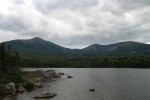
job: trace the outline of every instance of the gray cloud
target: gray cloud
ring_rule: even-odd
[[[131,10],[144,7],[147,6],[149,6],[150,5],[150,1],[148,0],[117,0],[119,1],[121,5],[124,10]]]
[[[5,16],[7,15],[3,16],[5,15],[0,15],[0,29],[2,30],[9,31],[7,30],[14,32],[21,32],[21,31],[26,29],[29,27],[25,25],[27,23],[25,22],[24,21],[19,18],[21,17],[15,16],[11,15],[13,16]]]
[[[49,12],[54,11],[62,9],[69,9],[71,10],[84,9],[88,7],[97,5],[99,2],[98,0],[48,0],[44,1],[38,0],[34,0],[34,4],[37,9],[43,13],[51,13]]]
[[[84,47],[91,44],[95,43],[102,44],[108,44],[123,41],[135,41],[147,43],[150,43],[150,19],[149,21],[150,15],[150,0],[46,0],[40,1],[42,0],[6,0],[4,1],[0,1],[0,37],[1,41],[4,41],[19,38],[30,38],[38,36],[45,39],[67,47]]]

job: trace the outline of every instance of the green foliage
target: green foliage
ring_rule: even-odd
[[[4,72],[4,73],[8,71],[9,70],[17,69],[20,65],[20,56],[18,52],[11,52],[11,45],[6,46],[5,43],[2,43],[0,46],[0,71]]]
[[[60,68],[64,67],[65,68],[150,68],[150,56],[140,55],[142,56],[69,56],[63,55],[65,56],[49,56],[49,58],[43,59],[45,58],[36,57],[40,59],[32,59],[32,57],[29,58],[31,59],[22,59],[21,62],[21,66],[26,67],[47,67],[56,68],[56,67]]]
[[[36,37],[36,38],[31,39],[27,40],[17,40],[11,41],[4,43],[8,46],[6,46],[3,44],[1,44],[0,55],[4,55],[0,57],[0,67],[3,66],[2,69],[8,68],[10,69],[14,68],[18,68],[19,66],[24,67],[69,67],[80,68],[80,67],[87,68],[87,67],[94,68],[92,67],[101,68],[105,67],[112,68],[149,68],[150,66],[150,57],[147,55],[150,55],[150,45],[147,44],[130,41],[117,43],[109,45],[101,45],[95,44],[83,49],[73,49],[65,48],[45,40]],[[17,50],[21,52],[21,58],[23,58],[24,59],[20,59],[19,53],[13,50],[16,50]],[[12,48],[13,52],[13,53],[9,51],[11,51]]]
[[[5,88],[5,84],[0,84],[0,96],[5,96],[7,93],[7,89]]]
[[[5,44],[3,42],[0,47],[0,66],[1,70],[6,71],[6,55]]]
[[[23,72],[22,71],[18,69],[19,70],[15,69],[17,70],[10,70],[6,73],[5,77],[6,75],[6,79],[10,81],[11,82],[17,83],[16,84],[25,82],[26,81],[24,77],[25,77]]]
[[[30,92],[31,91],[33,90],[35,86],[33,82],[29,81],[25,83],[24,86],[26,90]]]
[[[18,84],[26,82],[24,74],[19,68],[20,64],[20,56],[18,52],[11,52],[11,45],[8,45],[8,47],[4,44],[6,43],[2,43],[0,46],[0,96],[6,95],[8,91],[5,88],[6,84],[7,84],[11,82],[15,82],[13,83]]]

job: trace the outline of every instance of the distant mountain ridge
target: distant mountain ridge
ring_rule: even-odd
[[[4,42],[8,45],[12,45],[12,48],[15,50],[17,50],[21,52],[37,53],[50,53],[65,52],[66,50],[70,50],[69,49],[58,45],[48,41],[46,41],[38,37],[35,37],[35,38],[23,40],[19,39],[20,40],[15,40]]]
[[[113,44],[108,45],[104,45],[94,44],[87,47],[83,49],[85,51],[91,53],[97,52],[98,53],[103,53],[105,54],[106,52],[106,56],[108,54],[116,54],[120,55],[124,54],[122,55],[135,54],[146,54],[150,52],[150,45],[148,44],[141,43],[137,42],[129,41],[125,41],[127,42],[121,42]]]
[[[116,43],[108,45],[105,45],[93,44],[85,48],[81,49],[74,49],[66,48],[56,44],[49,41],[44,40],[38,37],[35,37],[35,38],[23,40],[19,39],[18,40],[6,41],[5,44],[8,45],[12,45],[12,49],[20,52],[31,53],[35,53],[52,54],[70,54],[85,55],[89,55],[87,54],[94,55],[131,55],[150,54],[150,45],[148,44],[141,43],[137,42],[129,41]]]

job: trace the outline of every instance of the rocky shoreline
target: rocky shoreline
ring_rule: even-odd
[[[45,81],[56,78],[60,78],[65,75],[66,75],[66,76],[68,79],[73,78],[71,75],[68,75],[62,72],[57,72],[54,70],[48,70],[46,71],[38,70],[36,71],[26,72],[29,76],[30,78],[30,82],[33,84],[29,84],[28,88],[26,85],[26,87],[21,84],[17,87],[16,87],[15,83],[12,82],[7,84],[6,86],[7,92],[8,90],[8,94],[7,96],[2,98],[1,96],[0,99],[1,100],[12,100],[12,98],[27,91],[28,92],[30,92],[36,89],[41,88],[44,86],[45,85],[43,85]],[[37,96],[32,97],[36,99],[41,98],[45,99],[48,98],[54,97],[58,94],[54,93],[47,93],[43,94],[40,94]]]

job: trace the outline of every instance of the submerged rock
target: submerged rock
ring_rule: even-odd
[[[89,89],[89,91],[95,91],[95,89]]]
[[[38,96],[32,97],[35,99],[49,99],[55,97],[57,94],[53,92],[54,93],[48,93],[42,94]]]
[[[69,75],[66,77],[70,78],[74,78],[75,77]]]

